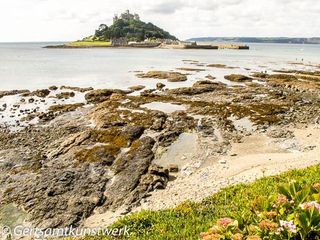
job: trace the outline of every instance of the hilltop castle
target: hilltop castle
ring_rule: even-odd
[[[117,15],[116,14],[114,18],[113,19],[113,23],[120,19],[128,21],[129,20],[138,20],[138,21],[140,20],[140,16],[137,14],[131,14],[129,10],[126,10],[125,12],[120,15],[120,17]]]

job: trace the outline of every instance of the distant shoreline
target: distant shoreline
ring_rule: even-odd
[[[207,42],[217,42],[238,43],[267,43],[286,44],[320,44],[320,37],[308,38],[297,38],[277,37],[247,37],[201,37],[197,38],[191,38],[186,41]]]

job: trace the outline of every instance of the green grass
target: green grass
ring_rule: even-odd
[[[67,46],[74,47],[107,47],[111,46],[111,42],[101,41],[74,41],[76,42],[71,42],[66,44]]]
[[[268,196],[276,193],[279,185],[294,180],[307,184],[311,184],[316,182],[320,182],[320,165],[300,170],[294,170],[277,176],[264,178],[250,184],[240,184],[226,188],[206,199],[200,203],[186,202],[173,209],[158,211],[143,211],[139,213],[130,215],[119,220],[111,227],[120,227],[129,226],[131,232],[130,239],[148,240],[155,239],[185,239],[199,239],[199,233],[207,231],[220,217],[230,217],[234,219],[242,219],[245,221],[250,214],[250,205],[257,196]],[[87,239],[97,239],[99,238],[87,237]]]

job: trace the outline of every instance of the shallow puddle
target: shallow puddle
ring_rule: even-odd
[[[165,167],[169,165],[170,164],[177,164],[180,168],[187,164],[197,152],[198,142],[198,135],[195,133],[182,133],[176,141],[168,148],[166,152],[162,153],[158,153],[158,157],[154,160],[154,163]]]
[[[144,104],[139,107],[146,108],[152,110],[162,111],[162,112],[170,114],[176,111],[181,111],[186,110],[186,106],[182,105],[174,104],[170,103],[156,102],[152,102],[150,103]]]
[[[72,92],[70,91],[56,90],[51,92],[48,96],[44,98],[40,98],[35,96],[23,97],[18,94],[15,95],[5,96],[0,99],[0,127],[9,127],[11,131],[19,130],[27,126],[37,123],[38,117],[35,118],[31,121],[27,122],[23,122],[20,120],[32,113],[47,112],[50,106],[55,105],[62,104],[60,105],[69,104],[73,104],[78,103],[85,102],[84,93],[74,92],[75,96],[68,99],[59,99],[55,97],[55,95],[64,92]]]
[[[234,126],[237,131],[245,131],[251,132],[257,129],[256,128],[255,126],[254,126],[252,121],[247,117],[242,118],[240,119],[235,118],[237,117],[232,116],[227,119],[231,120]]]

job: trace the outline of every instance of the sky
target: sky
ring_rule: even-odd
[[[194,37],[281,37],[320,37],[320,0],[170,0],[159,0],[155,1],[149,0],[27,0],[0,0],[0,42],[54,41],[67,41],[81,39],[86,36],[92,35],[101,23],[111,25],[114,14],[123,12],[127,9],[134,13],[138,13],[143,21],[153,23],[181,39],[186,39]]]

